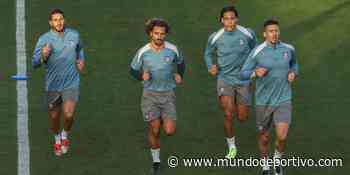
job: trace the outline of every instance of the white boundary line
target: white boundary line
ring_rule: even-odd
[[[17,82],[17,129],[18,151],[18,164],[17,171],[18,169],[17,175],[30,175],[30,154],[28,132],[28,117],[27,80],[22,80]],[[25,0],[16,0],[16,43],[17,71],[17,75],[26,75],[26,48],[25,41],[26,43],[25,34]]]

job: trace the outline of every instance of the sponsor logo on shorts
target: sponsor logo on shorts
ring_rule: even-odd
[[[220,92],[224,92],[224,88],[220,88]]]

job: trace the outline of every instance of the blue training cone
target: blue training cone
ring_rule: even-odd
[[[25,75],[14,75],[10,77],[12,78],[10,79],[15,80],[26,80],[29,78]]]

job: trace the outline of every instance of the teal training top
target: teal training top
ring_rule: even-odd
[[[210,35],[204,55],[204,59],[209,72],[213,64],[218,64],[218,69],[217,78],[218,80],[222,79],[226,84],[233,85],[240,85],[249,84],[249,80],[242,81],[240,78],[240,71],[249,54],[256,44],[256,37],[254,33],[251,29],[245,28],[239,25],[238,25],[234,31],[230,32],[224,30],[223,28],[216,32]]]
[[[136,54],[131,63],[131,69],[141,72],[146,71],[150,73],[151,77],[149,81],[143,81],[143,87],[147,90],[158,91],[162,92],[167,91],[174,90],[176,86],[174,75],[174,68],[177,65],[184,64],[184,59],[182,55],[176,46],[168,42],[165,42],[165,46],[159,53],[152,50],[149,42],[145,46],[138,50]]]
[[[291,86],[288,81],[288,73],[291,71],[298,75],[298,67],[296,59],[294,47],[288,44],[279,41],[276,45],[274,45],[264,42],[258,46],[252,51],[244,65],[241,72],[241,77],[244,79],[248,79],[255,76],[255,69],[258,67],[262,67],[267,69],[268,71],[266,75],[262,77],[256,77],[256,90],[255,95],[256,101],[256,105],[271,106],[277,106],[281,104],[292,100],[292,93]]]
[[[74,88],[79,88],[80,79],[80,75],[78,70],[76,64],[77,59],[85,59],[83,48],[80,40],[79,33],[75,30],[69,28],[65,28],[63,37],[57,33],[51,30],[44,34],[40,36],[34,50],[32,61],[32,65],[35,69],[39,67],[43,64],[41,61],[42,53],[42,49],[44,45],[48,44],[51,48],[51,52],[46,63],[46,91],[61,91]]]

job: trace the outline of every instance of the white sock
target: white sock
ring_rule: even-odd
[[[268,157],[264,157],[266,158],[261,158],[263,165],[262,163],[262,168],[265,172],[265,170],[270,170],[270,166],[269,168],[267,161],[268,162],[267,158],[268,160]]]
[[[160,148],[156,149],[150,149],[151,151],[153,162],[160,162]]]
[[[61,144],[61,138],[60,134],[55,134],[57,135],[54,135],[55,140],[55,144]]]
[[[62,140],[63,139],[67,139],[68,137],[68,132],[63,129],[61,133]]]
[[[283,154],[283,152],[280,152],[276,149],[275,148],[274,159],[281,159]]]
[[[226,138],[229,149],[236,148],[235,141],[235,137],[231,137],[233,138]]]

